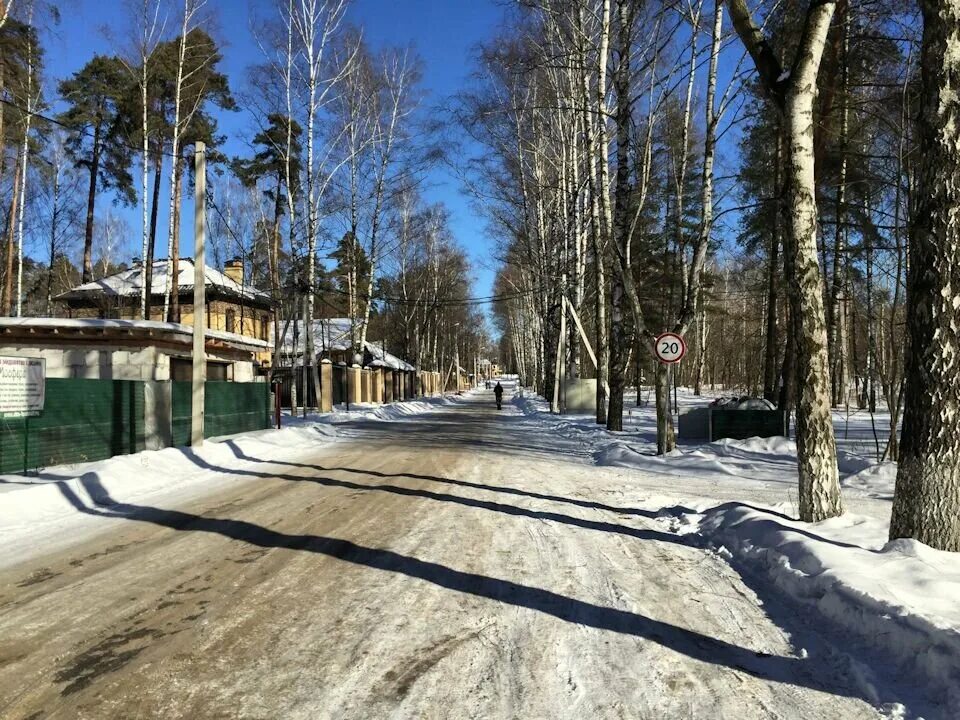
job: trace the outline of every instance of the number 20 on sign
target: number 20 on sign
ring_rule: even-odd
[[[678,334],[669,332],[662,334],[656,338],[655,345],[655,352],[659,361],[666,364],[674,364],[679,362],[684,356],[687,350],[685,340]]]

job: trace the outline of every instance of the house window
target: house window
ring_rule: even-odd
[[[226,327],[226,332],[230,333],[234,333],[235,331],[236,315],[234,310],[231,309],[226,311],[225,319]]]
[[[261,318],[260,331],[260,335],[262,340],[267,341],[269,338],[269,316],[263,315]]]
[[[228,381],[228,372],[229,364],[227,363],[208,361],[206,367],[206,380],[211,381],[219,381],[221,382]]]

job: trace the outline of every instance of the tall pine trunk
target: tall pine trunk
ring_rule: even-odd
[[[4,269],[4,279],[2,291],[0,298],[0,314],[7,315],[12,314],[13,302],[14,260],[15,256],[16,220],[18,213],[23,157],[18,154],[14,169],[13,185],[10,208],[7,224],[7,232]]]
[[[960,330],[957,326],[958,288],[960,284],[960,225],[956,220],[960,207],[960,149],[955,132],[960,118],[960,105],[956,93],[956,78],[960,76],[960,6],[955,2],[921,1],[924,24],[921,60],[921,104],[917,129],[920,141],[915,213],[910,234],[907,313],[909,348],[906,363],[906,396],[900,455],[890,532],[890,538],[913,538],[939,549],[960,552],[960,419],[956,400],[960,395],[960,367],[957,356],[960,345]]]
[[[158,148],[154,165],[154,180],[149,229],[149,239],[146,258],[146,274],[145,319],[151,320],[151,312],[153,275],[158,219],[158,211],[163,162],[162,148]]]
[[[94,132],[91,161],[89,169],[90,174],[89,181],[86,214],[82,275],[82,282],[87,283],[93,280],[92,248],[95,217],[95,208],[101,149],[100,137],[102,123],[98,121],[94,128]]]
[[[170,276],[168,280],[169,298],[169,316],[165,319],[169,322],[180,323],[179,287],[179,280],[180,267],[179,269],[183,177],[183,165],[179,157],[174,157],[172,168],[174,175],[173,183],[174,195],[171,204],[173,214],[171,220],[172,233],[170,247],[171,251],[168,266],[170,270]],[[241,335],[243,323],[241,318]]]

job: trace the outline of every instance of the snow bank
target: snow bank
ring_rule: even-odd
[[[434,411],[439,408],[456,404],[456,400],[447,396],[439,396],[382,405],[376,405],[367,403],[351,404],[349,412],[343,404],[335,407],[332,413],[312,415],[307,418],[311,422],[336,425],[360,420],[391,421]]]
[[[265,431],[237,437],[227,442],[207,442],[199,449],[171,448],[120,456],[97,462],[55,467],[30,476],[0,475],[0,542],[7,550],[0,559],[2,567],[67,544],[113,520],[84,512],[97,505],[120,503],[147,505],[184,502],[246,478],[224,474],[232,470],[243,470],[256,464],[251,458],[286,458],[302,454],[304,450],[337,439],[337,429],[318,423],[274,431]]]
[[[910,674],[945,697],[947,707],[960,705],[960,555],[938,551],[913,540],[887,541],[887,525],[875,519],[851,514],[814,524],[798,523],[775,511],[730,502],[707,511],[698,518],[688,518],[677,528],[682,532],[698,532],[703,539],[755,575],[768,582],[791,601],[807,605],[854,640],[878,652],[883,660]]]
[[[868,466],[842,479],[841,484],[844,489],[855,489],[871,497],[892,501],[894,493],[897,469],[897,464],[892,462],[886,462]]]
[[[239,435],[224,441],[208,441],[200,448],[171,448],[120,456],[97,462],[53,467],[31,476],[0,475],[0,544],[5,550],[0,559],[1,568],[67,545],[86,535],[101,531],[122,520],[122,514],[113,518],[90,514],[93,507],[118,503],[136,505],[175,505],[213,492],[232,483],[249,480],[249,475],[230,473],[257,467],[257,459],[293,460],[323,444],[335,441],[340,435],[335,426],[360,420],[394,421],[432,411],[455,402],[449,398],[440,397],[380,406],[368,405],[305,418],[284,417],[284,428]]]

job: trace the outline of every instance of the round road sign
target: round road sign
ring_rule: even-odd
[[[658,359],[662,362],[668,364],[678,363],[685,356],[687,348],[684,339],[679,334],[668,332],[662,334],[656,338],[655,345],[655,352]]]

